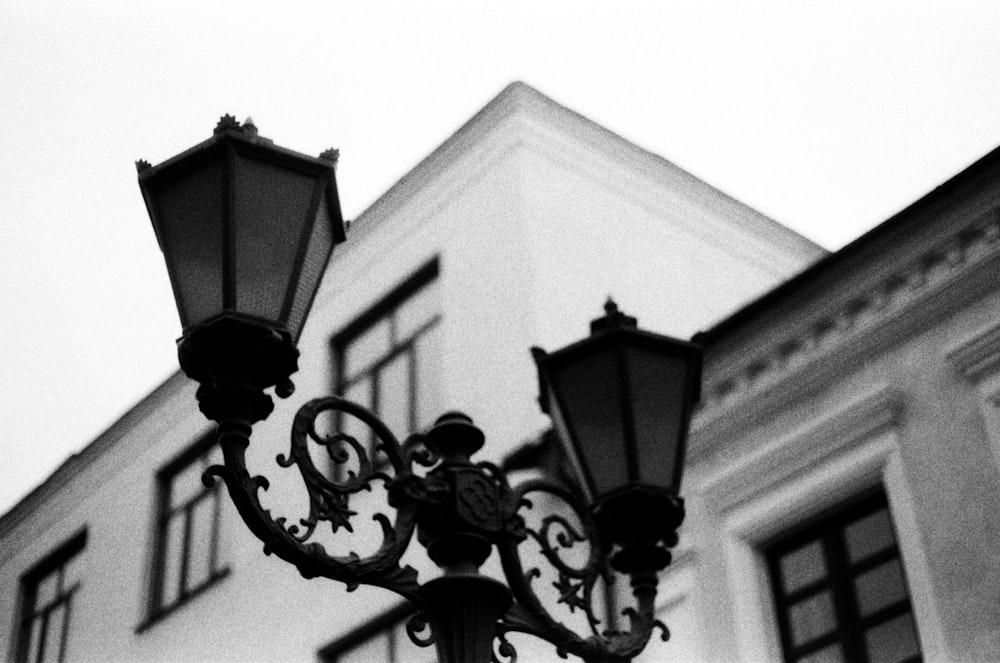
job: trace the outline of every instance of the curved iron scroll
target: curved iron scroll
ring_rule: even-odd
[[[416,504],[408,499],[395,503],[390,494],[389,504],[397,509],[394,522],[380,512],[374,515],[382,530],[382,543],[375,553],[363,558],[354,553],[342,556],[329,554],[321,543],[309,540],[322,520],[328,522],[335,534],[341,527],[351,532],[350,495],[371,488],[372,482],[379,478],[388,487],[411,476],[412,464],[430,465],[435,460],[418,444],[420,436],[413,436],[402,446],[391,432],[369,409],[340,397],[330,396],[309,401],[296,414],[291,433],[291,447],[288,455],[279,454],[276,461],[283,467],[297,466],[309,496],[310,513],[297,524],[288,524],[285,517],[274,518],[260,503],[258,491],[267,490],[269,483],[265,477],[248,473],[245,456],[252,426],[242,421],[222,421],[219,426],[219,441],[224,457],[224,466],[214,465],[206,470],[202,480],[210,487],[217,476],[223,480],[238,512],[251,531],[264,543],[264,551],[295,565],[305,578],[321,576],[344,582],[350,591],[362,584],[378,586],[394,591],[417,605],[421,605],[416,570],[398,563],[409,543],[415,527]],[[317,431],[317,418],[326,411],[337,411],[356,417],[372,430],[376,437],[375,452],[384,452],[393,470],[393,477],[380,470],[357,439],[342,433],[324,434]],[[338,482],[328,478],[313,463],[308,446],[310,440],[326,448],[335,462],[342,464],[348,459],[347,445],[358,458],[359,468]]]
[[[656,574],[632,576],[636,604],[622,611],[629,621],[629,630],[601,630],[601,620],[596,616],[593,603],[595,586],[601,578],[613,583],[614,575],[609,562],[611,545],[601,539],[598,528],[579,495],[563,486],[544,480],[530,480],[513,489],[518,509],[533,506],[528,494],[543,493],[558,499],[570,507],[583,527],[577,528],[565,517],[555,513],[545,516],[537,528],[525,527],[526,532],[540,547],[540,552],[559,575],[554,585],[560,596],[559,601],[572,612],[578,609],[585,613],[591,632],[588,637],[582,637],[554,618],[545,607],[532,586],[532,581],[542,574],[537,567],[524,570],[516,537],[509,537],[497,545],[504,572],[515,600],[499,627],[499,655],[511,662],[517,658],[514,649],[505,636],[507,632],[520,632],[534,635],[552,643],[561,657],[573,654],[587,661],[625,663],[641,652],[656,628],[661,629],[663,641],[668,638],[667,626],[655,619]],[[578,544],[589,546],[588,560],[581,566],[570,565],[559,553]]]

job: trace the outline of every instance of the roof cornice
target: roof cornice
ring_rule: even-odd
[[[352,233],[358,234],[392,216],[478,143],[513,117],[519,117],[551,127],[651,179],[662,187],[697,193],[699,199],[717,209],[726,217],[733,218],[733,208],[740,210],[746,228],[763,239],[793,252],[816,258],[826,255],[826,251],[806,238],[755,210],[695,176],[668,160],[639,146],[618,134],[559,103],[526,83],[517,81],[510,84],[425,158],[410,170],[354,220],[351,225]]]
[[[949,179],[869,231],[835,252],[828,255],[789,280],[753,301],[704,332],[703,336],[707,345],[719,341],[756,319],[768,316],[776,306],[826,278],[848,262],[894,242],[897,238],[907,235],[915,221],[923,219],[971,190],[993,180],[993,176],[1000,171],[1000,147],[997,147]]]
[[[192,386],[189,380],[179,369],[134,406],[127,411],[104,432],[77,453],[71,455],[43,482],[37,486],[0,517],[0,541],[37,508],[96,460],[116,445],[138,426],[166,403],[179,396],[183,388]]]
[[[886,228],[865,236],[863,240],[790,281],[710,332],[706,342],[706,383],[702,405],[694,420],[696,454],[771,414],[784,403],[819,391],[858,361],[939,320],[995,289],[995,275],[1000,266],[1000,193],[990,191],[963,217],[957,209],[964,200],[937,200],[931,209],[926,202],[909,207],[909,215],[893,217]],[[904,251],[887,239],[919,230],[925,235]],[[954,184],[936,189],[959,193]],[[998,162],[996,151],[989,157]]]

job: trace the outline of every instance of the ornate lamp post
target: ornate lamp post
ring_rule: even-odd
[[[684,513],[679,491],[686,433],[692,407],[698,398],[701,352],[697,345],[641,331],[609,301],[606,316],[592,323],[590,337],[552,354],[535,348],[543,410],[551,416],[582,483],[580,491],[543,479],[511,487],[497,465],[470,460],[484,443],[483,433],[461,412],[446,412],[425,434],[414,434],[402,442],[368,409],[334,395],[305,403],[294,419],[289,454],[277,456],[281,467],[297,466],[309,496],[311,512],[296,525],[270,515],[258,499],[268,480],[249,473],[245,460],[253,424],[266,418],[274,407],[268,389],[283,397],[291,393],[290,375],[297,369],[296,341],[332,250],[345,236],[336,187],[334,150],[317,159],[286,150],[258,136],[255,126],[225,116],[211,139],[157,166],[138,161],[139,183],[167,264],[184,330],[178,345],[181,368],[200,384],[198,399],[204,415],[218,423],[224,465],[208,468],[206,482],[222,478],[243,521],[264,544],[264,551],[294,564],[305,578],[324,576],[355,587],[363,583],[391,589],[413,603],[416,613],[406,628],[417,644],[436,642],[443,663],[473,663],[515,657],[507,632],[532,633],[587,661],[628,662],[643,649],[657,626],[667,631],[655,618],[656,574],[667,566]],[[311,537],[324,520],[335,534],[350,527],[350,498],[379,481],[396,516],[375,515],[383,530],[380,548],[369,557],[331,555]],[[539,570],[524,568],[519,544],[532,538],[557,574],[560,601],[587,614],[591,633],[578,635],[552,616],[531,585]],[[626,630],[603,630],[594,610],[594,586],[617,571],[630,577],[635,601]],[[341,432],[329,435],[319,432],[316,418],[331,410],[357,417],[371,429],[392,470],[377,465],[357,440]],[[356,455],[359,470],[338,481],[319,470],[309,454],[309,442]],[[565,501],[582,527],[553,512],[535,529],[522,516],[534,493]],[[420,586],[415,569],[399,563],[414,534],[443,574]],[[480,574],[478,569],[496,547],[508,585]],[[574,566],[559,555],[568,542],[590,544],[586,562]]]

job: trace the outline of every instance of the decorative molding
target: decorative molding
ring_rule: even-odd
[[[827,252],[809,240],[694,176],[668,160],[645,149],[555,101],[525,83],[516,82],[509,85],[440,145],[385,192],[354,220],[355,229],[380,225],[382,221],[398,214],[410,200],[423,194],[442,172],[461,167],[467,153],[479,151],[481,144],[495,139],[495,135],[509,131],[509,123],[520,124],[515,134],[526,126],[533,126],[548,137],[543,141],[552,148],[559,141],[572,143],[575,147],[618,164],[624,172],[638,181],[637,191],[683,193],[684,198],[705,208],[707,216],[724,219],[760,241],[761,251],[777,245],[781,249],[772,251],[777,261],[789,262],[788,254],[801,256],[805,259],[818,258]]]
[[[812,424],[766,446],[741,463],[733,465],[700,488],[710,509],[720,514],[748,501],[818,464],[830,456],[854,448],[898,423],[902,410],[902,395],[886,385],[882,385]]]
[[[977,381],[988,373],[1000,370],[1000,323],[979,331],[979,332],[957,344],[947,351],[945,355],[968,380]]]
[[[974,222],[875,282],[797,325],[794,332],[778,335],[763,349],[731,369],[717,370],[703,390],[703,401],[693,423],[694,438],[708,444],[731,426],[741,426],[746,418],[763,412],[762,395],[774,392],[779,396],[790,396],[786,391],[790,388],[799,393],[828,383],[829,372],[839,370],[843,357],[831,362],[829,356],[835,350],[856,351],[864,345],[893,337],[893,331],[898,339],[899,329],[889,327],[918,305],[944,292],[967,276],[980,273],[1000,256],[1000,214],[994,209],[982,215]],[[752,410],[733,417],[732,408],[752,395],[756,406]],[[805,384],[790,385],[790,375],[808,368],[810,373],[804,379]],[[937,315],[948,307],[946,303],[933,313]],[[959,296],[948,297],[954,304]]]
[[[767,571],[760,545],[776,534],[794,527],[814,514],[831,507],[869,487],[881,484],[885,490],[896,527],[899,549],[906,569],[914,611],[921,633],[921,643],[926,660],[955,660],[949,653],[938,610],[939,601],[931,582],[930,563],[921,538],[917,507],[907,484],[898,442],[889,430],[878,434],[878,421],[898,410],[891,391],[882,389],[846,409],[858,413],[853,435],[864,429],[863,420],[871,416],[871,434],[855,438],[852,444],[839,447],[840,453],[819,464],[809,466],[765,492],[746,496],[745,501],[730,504],[728,510],[715,512],[728,574],[726,586],[736,614],[735,631],[738,660],[780,660],[780,652]],[[713,486],[723,486],[727,477],[721,477]]]

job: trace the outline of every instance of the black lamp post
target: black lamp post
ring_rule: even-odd
[[[515,656],[506,632],[530,632],[587,661],[629,661],[642,650],[659,622],[655,619],[656,574],[667,566],[684,510],[679,491],[685,440],[691,409],[698,398],[701,352],[697,345],[641,331],[609,301],[606,316],[592,323],[592,336],[551,355],[535,348],[545,412],[550,414],[582,482],[581,490],[546,480],[532,480],[512,488],[496,465],[470,460],[484,443],[483,433],[461,412],[444,413],[430,430],[400,441],[372,412],[337,395],[310,401],[295,415],[289,454],[277,457],[281,467],[297,465],[310,498],[310,513],[296,526],[272,517],[258,499],[268,480],[250,474],[244,462],[253,423],[265,419],[273,408],[268,388],[285,397],[292,392],[289,377],[297,368],[296,341],[334,245],[345,238],[334,173],[336,153],[330,150],[317,159],[285,150],[258,136],[255,126],[225,116],[209,140],[157,166],[138,161],[139,182],[167,264],[184,330],[178,343],[181,368],[200,384],[198,398],[202,411],[218,424],[225,464],[206,471],[206,483],[222,477],[240,515],[266,550],[295,565],[304,577],[326,576],[354,587],[365,583],[390,589],[414,603],[416,614],[407,625],[411,638],[420,645],[436,644],[443,663],[474,663]],[[376,479],[384,485],[395,520],[378,513],[383,541],[371,557],[332,555],[311,538],[320,522],[350,530],[350,497],[371,487]],[[539,569],[524,569],[519,545],[531,537],[558,574],[559,601],[587,615],[591,633],[581,636],[554,619],[531,585]],[[635,601],[628,630],[603,630],[594,610],[594,589],[599,580],[613,578],[612,569],[630,577]],[[377,450],[388,458],[391,473],[377,466],[361,444],[341,431],[327,436],[317,430],[317,417],[330,410],[356,416],[374,432]],[[308,443],[355,455],[359,470],[337,481],[314,466]],[[560,499],[572,509],[583,530],[555,512],[534,529],[521,514],[535,492]],[[399,562],[415,533],[443,575],[420,586],[414,569]],[[479,574],[479,567],[496,547],[508,585]],[[585,564],[571,565],[559,553],[572,542],[590,545]]]

